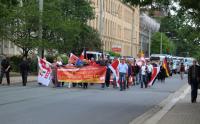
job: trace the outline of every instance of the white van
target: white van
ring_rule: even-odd
[[[150,57],[150,61],[163,61],[166,57],[164,55],[158,54],[152,54]]]
[[[100,58],[101,56],[102,58],[102,53],[95,51],[86,51],[86,55],[88,59],[94,58],[97,62]]]

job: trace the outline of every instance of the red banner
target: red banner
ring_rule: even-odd
[[[106,67],[104,66],[87,66],[79,67],[69,66],[65,66],[67,67],[62,67],[58,68],[57,73],[57,77],[59,82],[63,82],[76,83],[104,83],[105,81]]]

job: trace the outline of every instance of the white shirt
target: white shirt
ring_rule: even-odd
[[[57,63],[60,67],[62,64],[62,62],[61,61],[57,61]]]
[[[141,68],[141,73],[142,75],[146,75],[146,66],[144,64]]]
[[[125,62],[124,64],[120,63],[118,66],[118,68],[119,72],[123,73],[127,73],[128,71],[128,66]]]
[[[151,64],[147,66],[148,70],[148,72],[152,72],[153,70],[153,66]]]

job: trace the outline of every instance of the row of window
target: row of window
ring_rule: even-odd
[[[129,23],[132,23],[132,11],[129,7],[125,7],[119,0],[102,0],[103,4],[102,5],[103,11],[113,15],[114,16],[115,16],[121,19],[123,15],[124,20]],[[100,4],[100,0],[91,0],[92,3],[94,7],[98,8],[99,9]]]

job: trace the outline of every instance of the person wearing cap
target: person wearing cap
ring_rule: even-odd
[[[193,64],[189,69],[188,74],[188,82],[191,87],[191,101],[192,103],[196,103],[197,96],[198,92],[198,87],[200,80],[200,68],[197,64],[196,59],[195,61],[194,59]]]
[[[120,87],[120,91],[127,89],[126,88],[126,77],[128,73],[128,66],[125,62],[125,60],[123,57],[121,60],[121,64],[120,62],[118,66],[119,73]]]

